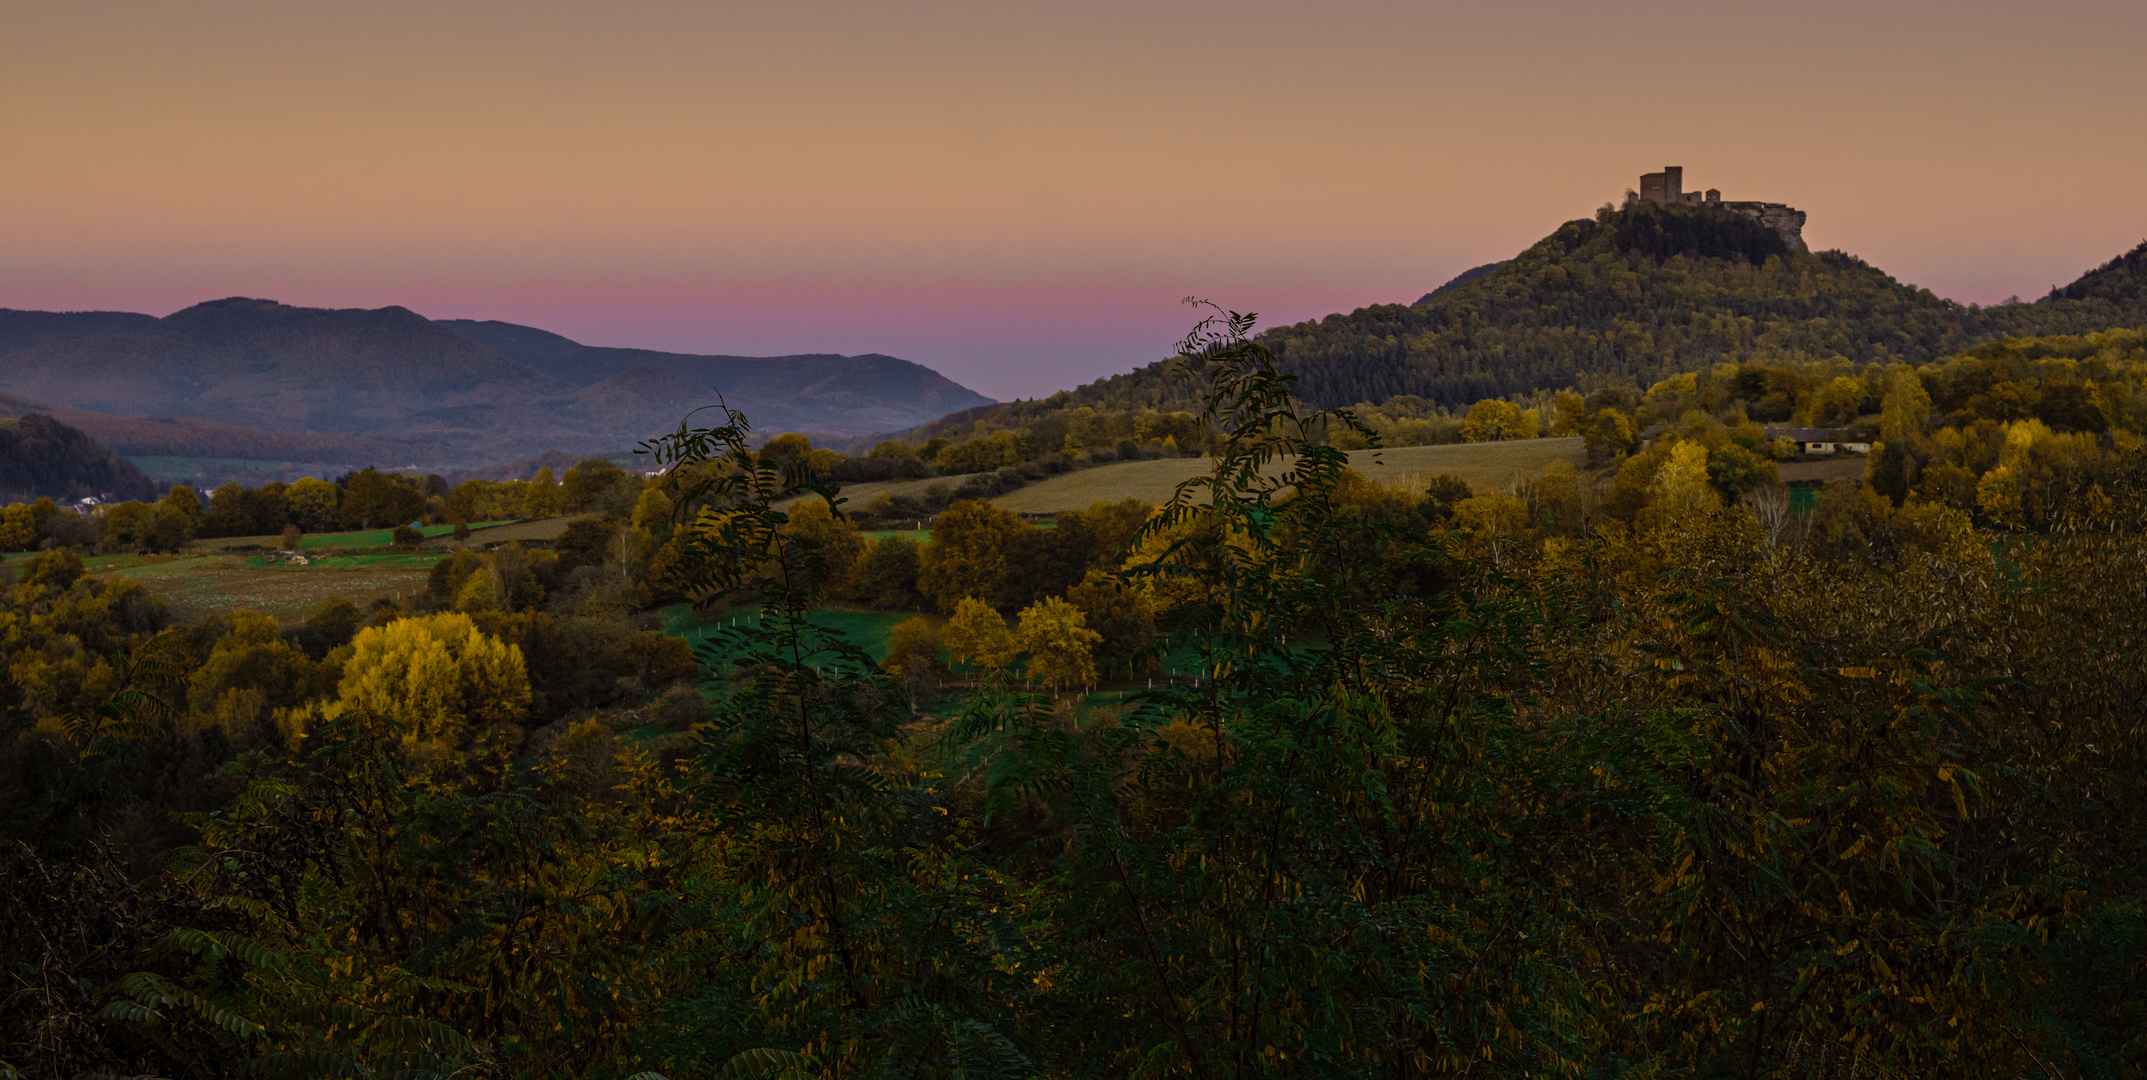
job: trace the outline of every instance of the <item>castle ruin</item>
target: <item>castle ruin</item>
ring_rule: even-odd
[[[1641,176],[1639,192],[1626,191],[1627,204],[1638,201],[1713,206],[1749,217],[1773,229],[1794,252],[1808,251],[1800,230],[1806,221],[1806,214],[1785,204],[1754,201],[1723,201],[1718,189],[1687,192],[1683,190],[1683,170],[1681,166],[1668,166],[1662,171]]]

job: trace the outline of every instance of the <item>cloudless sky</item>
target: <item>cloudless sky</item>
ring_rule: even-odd
[[[227,294],[338,308],[400,304],[432,317],[497,318],[545,327],[590,343],[738,354],[880,351],[920,361],[994,398],[1042,395],[1159,358],[1193,318],[1177,301],[1193,293],[1282,322],[1416,297],[1465,267],[1506,257],[1669,163],[1685,166],[1686,186],[1793,204],[1811,214],[1805,237],[1964,302],[2033,297],[2147,238],[2147,96],[2138,79],[2147,8],[2140,0],[1713,2],[1246,3],[790,0],[760,4],[615,0],[581,3],[11,0],[0,7],[0,307],[168,311]]]

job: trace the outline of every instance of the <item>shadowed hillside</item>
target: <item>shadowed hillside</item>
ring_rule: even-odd
[[[687,388],[714,388],[731,404],[748,412],[762,430],[803,430],[853,436],[914,425],[959,410],[990,404],[990,400],[921,365],[881,354],[853,356],[818,354],[765,357],[679,354],[652,350],[587,346],[547,331],[496,321],[442,320],[434,324],[533,367],[565,386],[599,388],[589,399],[625,393],[675,403]]]
[[[136,333],[153,326],[157,320],[149,315],[120,312],[52,312],[0,309],[0,354],[46,343],[100,335]]]
[[[17,418],[0,419],[0,503],[33,502],[41,496],[64,502],[109,492],[130,500],[154,497],[153,486],[140,469],[92,440],[88,435],[47,415],[34,413]]]

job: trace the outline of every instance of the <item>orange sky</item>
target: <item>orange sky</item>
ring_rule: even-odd
[[[1156,358],[1191,318],[1174,302],[1192,292],[1285,320],[1417,296],[1464,267],[1504,257],[1668,163],[1684,165],[1688,186],[1792,203],[1811,214],[1806,236],[1963,301],[2034,295],[2147,238],[2147,125],[2135,51],[2147,34],[2147,4],[2104,0],[1998,3],[951,3],[192,3],[73,1],[0,5],[0,306],[167,311],[232,293],[339,307],[399,303],[433,316],[510,318],[597,342],[739,353],[882,350],[920,361],[992,396],[1037,395]]]

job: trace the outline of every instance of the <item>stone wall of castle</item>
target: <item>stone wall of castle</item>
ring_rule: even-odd
[[[1809,249],[1800,233],[1806,221],[1806,214],[1785,204],[1754,201],[1723,201],[1718,189],[1709,189],[1704,193],[1683,191],[1683,167],[1667,166],[1662,172],[1643,174],[1637,198],[1641,201],[1690,205],[1713,205],[1755,219],[1777,232],[1792,251],[1805,252]],[[1628,191],[1628,198],[1635,198],[1635,193]]]

